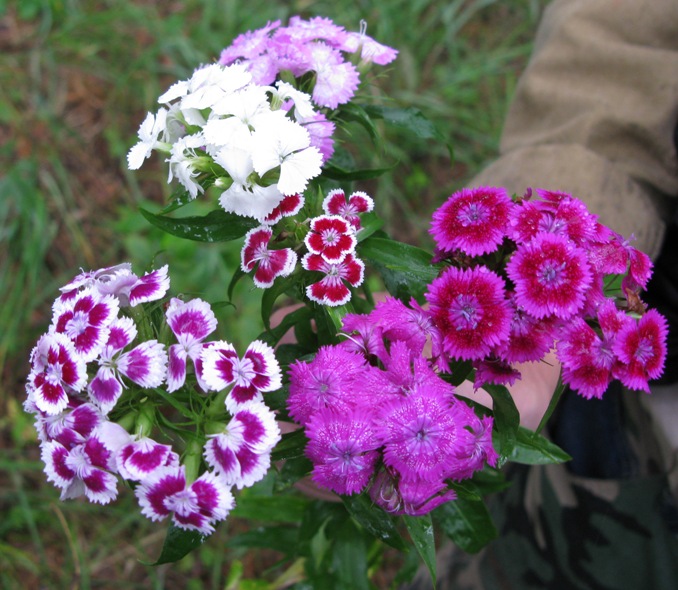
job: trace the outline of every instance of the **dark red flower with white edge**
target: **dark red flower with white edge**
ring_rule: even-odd
[[[322,205],[323,209],[327,215],[334,215],[339,216],[349,221],[356,231],[360,229],[361,225],[359,214],[368,212],[373,210],[374,206],[373,199],[365,193],[361,191],[353,192],[347,199],[342,189],[336,189],[329,192],[325,198]]]
[[[648,381],[659,378],[663,371],[667,351],[666,344],[668,331],[666,319],[654,309],[650,309],[636,322],[626,323],[618,333],[613,346],[613,351],[621,363],[616,364],[613,370],[613,375],[629,388],[650,392]]]
[[[506,267],[506,272],[515,285],[515,297],[517,304],[530,314],[537,318],[554,315],[561,319],[568,319],[584,307],[587,291],[591,284],[593,276],[584,250],[578,247],[565,236],[551,233],[541,233],[528,243],[519,245]]]
[[[308,253],[302,260],[302,266],[305,270],[322,272],[326,276],[321,280],[306,287],[306,293],[309,299],[323,305],[332,306],[338,306],[347,303],[351,297],[351,293],[346,283],[354,287],[360,286],[364,278],[364,262],[349,253],[340,263],[330,263],[318,254]]]
[[[506,341],[509,336],[512,313],[506,297],[504,280],[486,267],[479,266],[471,269],[459,269],[451,266],[430,284],[426,297],[430,304],[431,317],[441,336],[441,344],[445,352],[453,358],[465,360],[481,359]]]
[[[510,211],[513,207],[513,203],[506,189],[490,187],[480,187],[471,189],[463,189],[451,195],[445,203],[433,213],[430,232],[439,248],[448,252],[459,250],[470,256],[482,255],[496,250],[506,234]]]
[[[327,262],[334,263],[340,262],[350,253],[354,252],[357,241],[351,226],[348,221],[338,216],[318,216],[311,221],[310,231],[305,238],[305,243],[309,251],[313,254],[321,255]]]
[[[281,202],[273,209],[271,213],[264,218],[263,222],[267,225],[273,225],[285,217],[293,216],[299,212],[303,206],[305,201],[303,196],[299,194],[285,195]]]
[[[245,243],[241,253],[241,269],[245,272],[249,272],[256,268],[253,277],[254,284],[261,289],[271,287],[276,277],[281,276],[287,276],[293,271],[297,261],[297,254],[289,248],[274,250],[267,249],[272,235],[272,229],[263,226],[249,231],[245,237]]]

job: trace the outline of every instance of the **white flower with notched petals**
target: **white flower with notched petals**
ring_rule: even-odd
[[[302,126],[288,118],[283,111],[274,111],[265,117],[260,118],[252,137],[252,159],[254,170],[261,176],[272,170],[279,168],[280,172],[277,188],[284,195],[299,193],[305,189],[309,180],[321,173],[322,157],[317,148],[310,146],[310,135]]]
[[[232,184],[220,195],[219,202],[225,211],[263,221],[283,199],[283,195],[276,185],[264,186],[259,185],[253,180],[254,172],[251,155],[248,151],[236,148],[224,148],[215,155],[214,160],[226,170],[232,180]]]
[[[195,179],[199,173],[195,168],[196,163],[202,157],[196,153],[197,149],[204,147],[206,142],[203,135],[200,133],[180,138],[173,146],[171,152],[171,157],[167,160],[170,165],[168,181],[170,183],[175,176],[193,198],[196,198],[198,193],[204,192],[203,188]]]
[[[161,107],[156,115],[149,112],[139,128],[138,134],[140,141],[130,149],[127,156],[128,166],[129,170],[135,170],[140,168],[144,160],[150,156],[154,148],[166,146],[160,138],[165,136],[166,132],[167,114],[167,110]]]

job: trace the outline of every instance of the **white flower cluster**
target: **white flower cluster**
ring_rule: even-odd
[[[302,123],[316,115],[309,96],[284,82],[278,82],[275,87],[254,84],[250,73],[242,65],[236,64],[226,67],[216,64],[197,69],[190,79],[175,83],[158,100],[163,105],[156,114],[149,113],[139,128],[139,141],[128,153],[129,169],[138,169],[154,149],[166,153],[170,165],[169,182],[176,177],[193,199],[211,185],[222,191],[218,201],[226,211],[263,221],[286,196],[303,193],[309,180],[320,174],[323,158],[319,150],[311,144],[311,136]]]

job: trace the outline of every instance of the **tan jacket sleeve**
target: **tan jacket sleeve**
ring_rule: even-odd
[[[567,191],[585,201],[601,221],[625,236],[635,235],[634,245],[655,258],[660,247],[666,222],[678,194],[678,162],[673,137],[678,121],[678,0],[554,0],[546,10],[536,38],[533,55],[517,87],[515,97],[505,122],[498,159],[475,178],[471,184],[504,186],[520,195],[528,187]]]

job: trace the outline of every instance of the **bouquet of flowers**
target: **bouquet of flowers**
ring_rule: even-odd
[[[141,212],[152,224],[179,237],[208,242],[242,239],[241,264],[223,284],[230,294],[238,281],[251,279],[262,290],[262,334],[242,352],[226,340],[212,339],[218,321],[210,301],[169,296],[171,272],[167,265],[138,276],[129,263],[81,273],[65,286],[53,304],[53,322],[31,352],[25,409],[35,415],[47,478],[61,490],[62,500],[81,496],[103,505],[117,498],[120,484],[133,490],[143,516],[171,523],[158,563],[177,560],[199,545],[231,511],[254,516],[259,508],[290,526],[263,528],[262,538],[286,539],[289,559],[303,559],[306,580],[367,579],[369,560],[351,558],[348,546],[416,548],[435,578],[433,523],[465,549],[475,551],[496,534],[481,496],[505,486],[500,468],[508,461],[543,463],[568,460],[566,454],[538,433],[552,412],[565,385],[587,398],[601,397],[614,378],[630,389],[648,391],[648,381],[661,375],[666,351],[666,321],[639,299],[652,271],[649,259],[602,223],[573,195],[540,189],[516,197],[500,187],[474,187],[451,194],[435,212],[429,229],[436,246],[433,253],[390,238],[377,214],[380,205],[353,183],[377,177],[386,169],[353,169],[346,129],[359,124],[378,142],[378,121],[430,140],[436,131],[418,111],[358,99],[357,90],[372,68],[389,64],[398,54],[361,32],[349,32],[325,18],[292,18],[285,27],[278,21],[237,37],[214,64],[198,67],[189,79],[175,83],[159,98],[160,108],[146,117],[128,157],[129,169],[138,169],[155,151],[169,164],[169,181],[179,183],[170,203],[161,213]],[[541,363],[554,350],[561,366],[561,380],[536,432],[523,428],[509,387],[522,377],[516,364]],[[176,217],[176,212],[198,197],[219,205],[206,216]],[[463,383],[492,396],[492,408],[461,394]],[[295,487],[309,478],[316,491],[306,496]],[[323,489],[335,501],[318,501]]]

